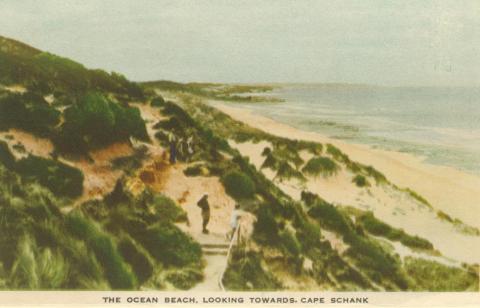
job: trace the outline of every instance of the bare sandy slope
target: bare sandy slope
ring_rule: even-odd
[[[59,158],[60,161],[66,164],[77,168],[81,170],[84,176],[84,191],[82,196],[74,202],[79,205],[84,201],[94,198],[99,198],[112,190],[116,182],[122,176],[122,171],[112,168],[112,161],[117,158],[132,155],[134,151],[128,142],[119,142],[110,145],[102,149],[92,151],[89,154],[93,161],[87,161],[86,159],[72,160],[68,160],[64,158]],[[12,152],[17,159],[25,158],[30,154],[44,158],[51,159],[51,154],[54,150],[54,146],[49,139],[37,137],[30,133],[15,129],[9,129],[8,131],[0,132],[0,140],[7,142]],[[18,150],[13,146],[18,145],[23,146],[23,150]]]
[[[421,159],[407,154],[375,149],[364,145],[351,144],[329,138],[317,133],[303,131],[258,115],[254,114],[248,110],[233,107],[222,104],[214,104],[218,109],[226,113],[235,119],[278,136],[333,144],[347,154],[353,160],[367,165],[371,165],[386,175],[389,180],[401,187],[409,187],[425,197],[434,207],[447,213],[453,217],[458,218],[470,225],[480,228],[480,177],[468,174],[449,167],[436,166],[424,163]]]

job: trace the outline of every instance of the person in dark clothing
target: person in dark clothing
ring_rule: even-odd
[[[209,232],[207,228],[210,218],[210,207],[208,201],[208,194],[204,193],[201,199],[197,202],[197,206],[201,208],[201,213],[203,222],[202,227],[202,231],[204,234],[208,234]]]

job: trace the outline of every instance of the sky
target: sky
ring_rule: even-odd
[[[375,0],[311,0],[210,0],[80,0],[0,0],[0,35],[11,37],[47,51],[76,60],[91,68],[102,68],[123,73],[130,79],[140,81],[165,79],[179,81],[246,82],[330,82],[404,86],[480,86],[480,1],[403,0],[399,1]]]

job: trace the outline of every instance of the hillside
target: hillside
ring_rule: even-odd
[[[218,290],[219,278],[227,290],[360,290],[465,291],[478,290],[478,264],[451,257],[436,239],[388,224],[380,218],[374,200],[403,200],[399,206],[413,208],[419,213],[443,218],[439,224],[450,232],[477,238],[480,231],[433,208],[427,200],[409,188],[399,188],[373,166],[356,163],[334,145],[284,138],[255,129],[231,118],[211,105],[210,100],[254,102],[273,99],[249,94],[270,91],[271,87],[210,84],[183,84],[172,82],[133,83],[120,74],[88,69],[74,61],[46,53],[16,41],[0,37],[0,218],[0,286],[4,289],[143,289],[173,290],[178,289]],[[225,234],[229,230],[230,213],[237,202],[244,212],[239,236],[227,260]],[[372,203],[371,207],[359,207],[355,198],[344,198],[345,204],[333,204],[327,189],[315,189],[320,185],[332,190],[354,187],[364,203]],[[211,207],[210,234],[201,234],[201,215],[196,203],[204,193],[208,193]],[[178,142],[177,163],[169,162],[169,140],[173,134]],[[182,148],[189,137],[193,140],[193,152]],[[333,184],[328,180],[339,177],[341,181]],[[317,185],[309,185],[314,178]]]

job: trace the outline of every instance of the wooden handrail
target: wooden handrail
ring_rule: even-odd
[[[240,238],[240,224],[239,222],[232,236],[227,253],[226,260],[224,268],[219,276],[219,280],[218,283],[220,288],[222,292],[226,291],[223,282],[224,276],[228,267],[229,262],[233,245],[236,239],[238,245]]]

